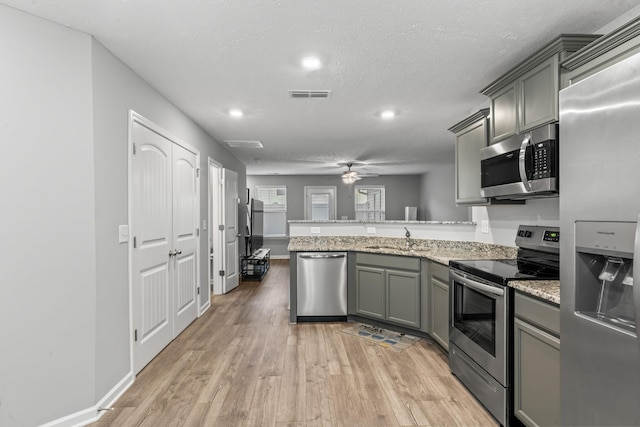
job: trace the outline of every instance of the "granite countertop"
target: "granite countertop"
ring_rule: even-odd
[[[560,305],[560,282],[556,280],[527,280],[523,281],[512,281],[508,283],[509,286],[519,291],[526,293],[557,305]]]
[[[517,248],[492,244],[475,242],[425,239],[411,239],[411,250],[406,250],[406,238],[369,237],[365,236],[301,236],[290,238],[288,250],[293,252],[312,251],[352,251],[416,257],[428,259],[448,266],[450,260],[479,259],[514,259],[517,254]],[[559,281],[553,280],[524,280],[509,282],[509,286],[515,289],[555,304],[560,304],[560,288]]]
[[[474,259],[512,259],[516,257],[518,248],[491,244],[475,242],[422,239],[411,239],[411,250],[406,250],[406,238],[371,237],[363,236],[302,236],[290,238],[288,251],[353,251],[417,257],[426,258],[445,265],[451,260]]]
[[[470,221],[438,221],[396,220],[373,221],[355,220],[289,220],[288,223],[293,224],[307,224],[305,223],[314,224],[359,224],[415,224],[438,225],[476,225],[476,222]]]

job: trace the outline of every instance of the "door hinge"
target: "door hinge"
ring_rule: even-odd
[[[197,290],[197,294],[200,295],[200,287],[198,287]]]
[[[224,231],[225,228],[224,225],[219,225],[218,227],[219,231]]]
[[[133,247],[134,249],[137,248],[137,239],[135,235],[133,238]]]
[[[196,230],[196,236],[200,236],[200,231],[198,227]]]
[[[138,338],[138,332],[136,328],[134,331],[134,341],[137,342]]]
[[[225,272],[224,270],[220,270],[219,272],[219,276],[225,276]]]
[[[132,145],[132,150],[134,156],[136,153],[136,145],[134,142]]]
[[[200,176],[200,168],[197,168],[196,171],[196,177],[199,178]]]

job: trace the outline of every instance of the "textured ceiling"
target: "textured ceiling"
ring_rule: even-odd
[[[560,33],[591,33],[640,3],[636,0],[492,0],[471,2],[467,0],[430,1],[420,0],[181,0],[0,0],[5,4],[92,35],[220,142],[231,139],[262,140],[264,149],[229,148],[247,167],[247,174],[332,174],[345,170],[336,163],[355,160],[365,163],[359,170],[383,175],[424,173],[436,165],[453,161],[453,136],[446,129],[488,102],[478,91]],[[332,90],[329,99],[289,99],[287,90]],[[308,71],[299,67],[302,56],[315,53],[324,63],[320,70]],[[394,109],[398,116],[385,122],[378,116],[383,109]],[[227,115],[230,108],[241,108],[245,114],[240,120]]]

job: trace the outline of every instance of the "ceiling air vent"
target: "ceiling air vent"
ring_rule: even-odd
[[[315,98],[322,98],[326,99],[330,96],[331,92],[330,90],[316,90],[312,91],[306,90],[288,90],[290,98],[304,98],[308,99]]]
[[[264,147],[261,141],[257,140],[224,140],[224,142],[228,144],[231,148],[262,148]]]

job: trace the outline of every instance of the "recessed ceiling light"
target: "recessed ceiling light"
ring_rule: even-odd
[[[237,118],[244,116],[242,110],[236,109],[231,109],[229,112],[230,116]]]
[[[395,117],[395,112],[391,110],[386,110],[381,113],[381,117],[384,119],[390,119]]]
[[[320,59],[314,56],[307,56],[302,59],[302,66],[307,69],[311,70],[318,69],[322,66],[321,65]]]

